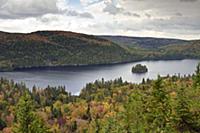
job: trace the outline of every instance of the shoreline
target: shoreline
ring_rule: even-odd
[[[100,64],[80,64],[68,65],[52,66],[46,66],[30,67],[16,68],[10,71],[1,71],[0,69],[0,72],[24,72],[29,71],[42,70],[40,71],[45,70],[62,70],[78,68],[96,67],[109,66],[119,65],[133,63],[141,62],[146,61],[174,61],[179,60],[177,61],[186,60],[200,60],[200,59],[190,58],[184,58],[182,59],[158,59],[142,60],[129,61],[121,62],[110,63]]]
[[[138,62],[124,63],[120,63],[123,65],[112,64],[112,66],[107,64],[108,65],[94,65],[86,66],[66,67],[50,69],[27,69],[23,71],[13,72],[0,72],[0,77],[11,80],[15,81],[17,83],[24,83],[31,91],[34,85],[35,86],[39,88],[47,88],[47,86],[54,87],[62,86],[64,87],[65,86],[67,91],[72,93],[73,94],[79,94],[82,89],[84,88],[87,83],[91,83],[95,81],[96,80],[100,80],[104,77],[105,81],[109,80],[113,80],[117,78],[122,77],[124,82],[125,81],[137,84],[142,82],[142,78],[149,79],[156,79],[158,74],[154,75],[154,73],[155,72],[157,72],[157,69],[150,69],[155,71],[152,73],[152,74],[145,76],[145,73],[144,75],[137,77],[137,75],[138,74],[132,74],[130,70],[129,72],[129,66],[130,68],[134,65],[138,63],[144,64],[146,63],[150,63],[164,64],[162,63],[168,64],[168,68],[170,65],[170,63],[175,64],[172,62],[177,62],[182,64],[183,65],[188,62],[195,62],[195,64],[199,63],[200,61],[199,59],[183,59],[179,60],[150,60]],[[108,76],[106,79],[105,74],[110,75],[108,72],[113,72],[118,73],[118,71],[111,71],[116,68],[118,68],[116,70],[120,69],[122,73],[129,73],[128,77],[119,74]],[[89,74],[88,73],[88,71],[92,73],[87,80],[85,80],[78,74],[82,74],[85,78],[85,73]],[[95,72],[100,70],[101,71],[107,70],[102,74],[104,75],[96,76],[99,74]],[[180,73],[175,73],[172,71],[167,73],[170,75],[177,75]],[[191,74],[194,72],[191,73],[187,71],[186,70],[186,74],[180,74],[182,75],[186,75]],[[51,77],[56,77],[52,79],[48,79],[49,75]],[[162,75],[162,71],[160,71],[162,76],[167,76],[167,74]],[[54,74],[58,75],[61,74],[61,76],[55,76]],[[135,79],[136,77],[139,78],[138,80]],[[167,68],[165,64],[164,66],[166,68]],[[69,76],[64,76],[64,75],[68,75]],[[71,75],[72,73],[72,77],[71,79]]]

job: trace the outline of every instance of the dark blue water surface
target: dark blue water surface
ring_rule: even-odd
[[[76,67],[70,67],[58,70],[33,70],[17,72],[0,72],[0,77],[3,77],[8,79],[12,79],[16,82],[23,82],[28,86],[26,87],[32,88],[34,84],[38,87],[42,87],[43,88],[49,86],[47,85],[54,86],[66,86],[66,89],[74,94],[78,94],[82,88],[86,85],[86,83],[92,82],[98,79],[104,78],[105,80],[109,80],[117,78],[122,77],[124,81],[126,81],[136,83],[140,83],[144,77],[146,80],[146,78],[155,79],[159,73],[162,76],[179,74],[183,76],[184,75],[193,74],[199,61],[200,60],[175,60],[173,61],[145,61],[133,63],[122,64],[112,65],[98,66]],[[133,74],[131,71],[132,66],[139,63],[147,66],[149,71],[145,74]]]

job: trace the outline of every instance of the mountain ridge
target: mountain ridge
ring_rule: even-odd
[[[8,33],[0,33],[0,50],[2,51],[0,54],[0,70],[12,70],[16,68],[27,68],[31,67],[52,66],[75,65],[102,64],[113,63],[119,62],[129,61],[131,56],[127,51],[111,41],[95,37],[90,35],[82,34],[71,32],[49,31],[40,31],[26,34]]]
[[[197,50],[200,49],[200,40],[190,41],[174,39],[151,38],[133,37],[128,37],[118,36],[112,37],[89,35],[80,33],[61,31],[38,31],[30,33],[16,33],[0,32],[0,71],[11,71],[19,69],[32,68],[50,67],[73,66],[97,65],[104,64],[112,64],[145,60],[151,60],[184,59],[189,58],[200,59],[200,55]]]

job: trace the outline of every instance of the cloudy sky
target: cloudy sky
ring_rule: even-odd
[[[83,33],[100,35],[104,34],[109,35],[143,36],[177,38],[190,39],[200,39],[200,0],[0,0],[0,31],[15,32],[21,32],[25,33],[40,30],[61,30],[79,32]]]

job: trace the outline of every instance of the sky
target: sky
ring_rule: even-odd
[[[200,0],[0,0],[0,31],[27,33],[42,30],[56,30],[69,31],[97,35],[123,35],[127,36],[152,37],[177,38],[184,39],[200,39]]]

